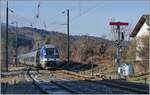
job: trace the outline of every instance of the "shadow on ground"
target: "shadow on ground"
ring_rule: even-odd
[[[13,84],[15,83],[7,83],[7,87],[4,83],[1,83],[1,89],[2,87],[1,92],[3,94],[42,94],[38,89],[38,88],[34,86],[32,82],[21,82],[17,83]],[[6,86],[6,90],[5,88]]]
[[[91,83],[92,82],[88,82],[84,80],[65,80],[61,81],[57,81],[57,83],[62,84],[60,85],[64,85],[70,88],[70,89],[74,89],[76,91],[80,92],[82,94],[128,94],[130,93],[124,92],[123,91],[113,88],[112,90],[111,86],[102,85],[103,80],[96,80]],[[24,81],[26,82],[21,82],[13,84],[7,84],[7,88],[6,89],[5,94],[42,94],[43,92],[39,90],[39,88],[32,84],[34,83],[30,82]],[[67,94],[60,91],[60,90],[64,88],[60,87],[56,86],[58,87],[56,87],[55,86],[48,88],[49,87],[45,87],[45,89],[48,89],[51,94]],[[41,82],[38,84],[42,85],[49,84],[49,85],[46,86],[53,86],[48,83],[46,82]],[[147,91],[149,90],[149,86],[147,85],[141,87],[144,87],[141,89],[146,89]],[[4,83],[1,83],[2,87],[3,90],[3,87]],[[131,93],[134,94],[138,94],[136,93]],[[56,80],[54,81],[56,82]],[[143,94],[145,94],[144,92]],[[96,83],[93,83],[94,82]]]

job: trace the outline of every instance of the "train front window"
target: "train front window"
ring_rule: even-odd
[[[46,52],[45,57],[48,58],[59,58],[58,50],[55,48],[46,48]]]
[[[46,57],[53,57],[54,55],[54,48],[46,48]]]
[[[58,49],[55,49],[55,57],[58,58],[59,58],[59,56]]]

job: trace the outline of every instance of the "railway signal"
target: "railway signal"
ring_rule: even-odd
[[[113,34],[114,32],[114,36],[115,36],[113,40],[114,40],[114,43],[116,47],[116,59],[117,71],[118,69],[118,68],[120,65],[121,53],[120,52],[121,46],[122,48],[121,44],[124,40],[124,34],[121,30],[120,27],[123,26],[128,26],[128,23],[126,22],[110,22],[109,24],[112,28],[111,27]],[[121,78],[120,74],[119,73],[118,77]]]

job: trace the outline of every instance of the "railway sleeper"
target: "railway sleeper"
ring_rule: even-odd
[[[66,86],[55,81],[52,81],[50,82],[56,85],[57,85],[63,89],[64,89],[74,94],[82,94],[82,92],[72,89]]]
[[[136,92],[140,94],[147,94],[150,93],[145,90],[142,90],[140,89],[127,86],[124,86],[110,82],[106,81],[99,81],[98,83],[98,81],[86,80],[94,83],[97,83],[111,86],[116,88],[123,89],[124,91],[124,89],[128,90],[132,92]]]

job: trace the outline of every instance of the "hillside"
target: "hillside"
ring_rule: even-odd
[[[50,44],[54,44],[59,48],[60,52],[60,56],[62,60],[66,60],[67,52],[67,35],[58,31],[48,31],[46,30],[29,27],[19,27],[17,28],[18,32],[18,54],[21,54],[29,52],[32,50],[39,48],[44,44],[46,43]],[[81,62],[85,62],[89,60],[91,56],[101,56],[112,55],[110,54],[109,54],[108,50],[113,47],[112,41],[98,37],[91,36],[85,35],[80,36],[76,35],[70,35],[70,48],[71,46],[70,54],[73,62],[74,61]],[[12,58],[15,54],[15,46],[16,28],[12,26],[9,26],[9,49],[12,49],[8,52],[10,52],[10,56],[8,57]],[[3,23],[1,26],[2,33],[3,37],[2,35],[2,40],[6,40],[4,39],[5,35],[5,26]],[[106,53],[107,51],[107,55]]]

